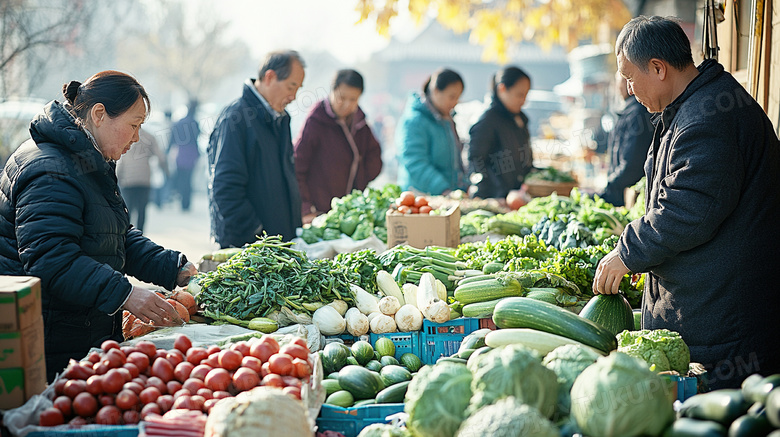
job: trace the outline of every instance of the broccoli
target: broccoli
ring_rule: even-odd
[[[690,352],[688,346],[677,332],[664,329],[654,330],[626,331],[618,334],[618,350],[656,365],[655,371],[674,370],[683,375],[687,374],[690,361]]]

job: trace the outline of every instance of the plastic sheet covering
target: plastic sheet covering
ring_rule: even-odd
[[[310,244],[306,243],[302,238],[295,238],[292,240],[294,249],[302,251],[311,259],[333,258],[337,253],[344,253],[353,252],[364,249],[373,249],[379,254],[387,248],[386,243],[382,242],[377,236],[372,234],[370,237],[362,240],[355,240],[345,235],[340,238],[332,240],[325,240]]]

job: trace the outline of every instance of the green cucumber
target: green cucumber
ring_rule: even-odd
[[[469,349],[477,349],[481,347],[485,346],[485,336],[492,331],[486,328],[482,328],[467,335],[461,342],[459,347],[459,351]]]
[[[767,397],[765,406],[766,410],[766,417],[775,428],[780,428],[780,388],[774,388]]]
[[[754,374],[747,378],[743,383],[742,390],[746,400],[752,403],[765,403],[768,395],[770,392],[780,385],[780,374],[777,374],[766,377],[761,377],[760,380],[753,379],[756,375]]]
[[[462,312],[464,317],[484,318],[492,317],[495,307],[503,298],[494,299],[494,300],[470,303],[471,304],[464,305]]]
[[[588,301],[584,308],[580,311],[579,316],[594,322],[599,325],[605,328],[614,335],[627,330],[631,331],[635,330],[633,312],[627,300],[620,294],[597,294]]]
[[[548,303],[522,297],[510,297],[504,299],[496,305],[493,317],[493,321],[498,328],[530,328],[569,338],[607,353],[617,348],[617,339],[611,332],[591,321],[583,318],[567,310]]]
[[[410,381],[403,381],[387,387],[378,393],[376,397],[376,404],[391,403],[400,403],[404,402],[405,395]]]
[[[508,281],[504,283],[494,278],[459,285],[454,291],[454,298],[464,306],[472,303],[489,301],[505,297],[521,296],[526,292],[517,280]]]
[[[503,264],[505,263],[495,262],[491,262],[487,263],[483,266],[482,271],[485,274],[491,274],[499,272],[503,270],[505,265]]]
[[[756,417],[746,414],[734,420],[729,427],[728,436],[731,437],[765,437],[773,428],[772,426],[765,417]]]
[[[679,418],[673,422],[671,426],[665,430],[663,437],[726,437],[727,433],[726,429],[720,424],[716,422],[699,420],[688,418]]]
[[[467,360],[476,349],[466,349],[464,350],[460,350],[454,355],[452,356],[459,358]]]
[[[741,389],[722,389],[707,393],[695,395],[686,400],[681,406],[679,412],[682,417],[687,417],[700,420],[709,420],[717,422],[725,426],[729,426],[734,420],[746,413],[750,405],[744,398]]]

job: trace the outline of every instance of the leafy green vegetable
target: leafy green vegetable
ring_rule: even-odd
[[[359,286],[371,294],[377,293],[376,273],[383,268],[373,249],[363,249],[355,252],[345,252],[337,254],[334,261],[345,269],[351,282]]]
[[[571,390],[571,415],[585,434],[603,437],[659,436],[675,416],[672,404],[674,397],[669,382],[650,370],[645,362],[620,352],[612,352],[609,356],[599,358],[596,363],[586,368],[576,379]]]
[[[361,240],[369,237],[372,233],[386,243],[385,214],[389,207],[401,193],[400,186],[393,184],[388,184],[381,189],[369,187],[362,191],[356,190],[346,196],[331,199],[331,210],[315,218],[308,228],[318,233],[308,232],[301,236],[307,243],[314,243],[320,239],[329,240],[340,238],[342,233],[356,240]]]
[[[676,332],[663,329],[653,330],[625,331],[617,335],[618,343],[618,350],[634,357],[645,360],[648,364],[655,364],[655,372],[674,370],[683,375],[687,374],[690,361],[690,350],[680,335]]]
[[[589,348],[578,345],[565,345],[557,348],[547,354],[542,361],[543,365],[556,373],[559,386],[557,408],[558,417],[564,417],[569,414],[571,405],[570,393],[572,385],[581,372],[594,363],[599,358],[598,354]]]
[[[500,399],[512,396],[521,402],[535,408],[544,416],[548,418],[554,415],[559,387],[556,374],[542,365],[539,356],[532,350],[522,345],[516,344],[498,348],[479,356],[475,361],[469,363],[469,368],[473,374],[472,388],[473,394],[469,410],[473,412]]]
[[[540,169],[533,169],[525,179],[526,182],[540,181],[557,182],[574,182],[575,180],[571,173],[559,170],[551,167]]]
[[[406,425],[413,435],[431,437],[453,437],[463,421],[467,417],[466,412],[472,393],[471,389],[472,375],[465,365],[449,362],[443,362],[432,366],[426,366],[420,369],[409,385],[406,395],[404,409],[409,415]]]
[[[533,407],[523,404],[513,397],[508,397],[498,401],[494,404],[485,406],[477,411],[464,421],[457,435],[459,437],[489,436],[496,437],[558,437],[559,433],[556,427]]]

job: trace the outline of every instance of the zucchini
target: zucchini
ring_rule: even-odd
[[[400,403],[404,402],[405,395],[407,391],[410,381],[404,381],[392,385],[384,389],[377,394],[376,399],[376,404],[391,403]]]
[[[503,284],[499,279],[493,278],[459,285],[454,291],[454,299],[465,305],[476,302],[483,302],[511,296],[521,296],[526,292],[517,280],[506,281]]]
[[[480,356],[492,350],[493,348],[488,346],[484,346],[482,347],[477,349],[471,354],[467,360],[467,366],[471,367],[471,363],[473,363],[477,361],[479,356]]]
[[[750,416],[752,415],[743,415],[734,420],[729,427],[728,434],[729,437],[765,437],[773,428],[765,418]]]
[[[513,344],[521,344],[527,347],[535,350],[542,356],[546,355],[557,347],[570,344],[582,346],[590,349],[602,356],[607,355],[600,350],[583,344],[575,340],[554,334],[534,329],[526,328],[509,328],[492,331],[486,336],[485,341],[486,345],[495,348],[502,346]]]
[[[495,279],[495,274],[478,274],[480,275],[467,276],[462,279],[458,281],[458,286],[467,284],[491,279]]]
[[[766,403],[765,405],[767,418],[774,427],[780,428],[780,388],[775,388],[767,397]]]
[[[489,262],[483,266],[482,271],[485,274],[490,274],[498,272],[503,270],[504,266],[504,264],[499,262]]]
[[[588,301],[584,308],[580,311],[579,316],[592,321],[605,328],[614,335],[627,330],[631,331],[635,330],[633,312],[629,303],[621,294],[597,294]]]
[[[453,354],[454,357],[463,359],[467,360],[476,349],[465,349],[463,350],[459,350],[454,356]]]
[[[475,349],[479,348],[485,345],[485,336],[492,330],[485,328],[473,332],[467,335],[461,342],[458,350]]]
[[[716,422],[699,420],[688,418],[679,418],[664,432],[663,437],[726,437],[727,431],[723,426]]]
[[[780,385],[780,374],[777,374],[766,377],[759,377],[758,381],[754,377],[758,375],[754,374],[749,377],[743,382],[742,387],[743,395],[748,402],[755,403],[765,403],[768,395],[770,392]]]
[[[734,420],[746,413],[750,405],[744,398],[741,389],[722,389],[707,393],[696,395],[686,400],[682,405],[679,412],[682,417],[687,417],[695,419],[715,421],[725,426],[729,426]]]
[[[476,302],[468,304],[463,306],[462,315],[465,317],[481,318],[485,318],[492,317],[495,307],[503,298],[493,300],[480,302]]]
[[[617,340],[615,336],[604,328],[567,310],[548,303],[522,297],[509,297],[498,303],[494,311],[493,320],[498,328],[531,328],[568,338],[607,353],[617,348]]]

